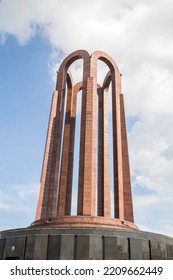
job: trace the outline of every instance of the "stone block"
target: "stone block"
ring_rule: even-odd
[[[102,236],[92,235],[90,235],[89,253],[89,259],[92,260],[101,260],[103,257],[103,247]]]
[[[128,243],[128,239],[124,237],[108,236],[104,236],[104,240],[103,244],[104,248],[103,247],[104,254],[103,259],[108,260],[112,260],[121,259],[125,260],[129,259],[129,252]]]
[[[75,238],[75,259],[82,260],[98,260],[102,259],[103,253],[102,236],[92,235],[77,235]]]
[[[89,243],[90,239],[90,235],[77,235],[75,238],[75,259],[80,260],[85,260],[89,259],[89,251],[90,247]]]
[[[32,260],[34,259],[35,243],[35,235],[29,235],[31,236],[27,236],[26,244],[25,259],[28,260]]]
[[[43,234],[41,235],[35,235],[34,237],[35,241],[34,248],[34,259],[37,260],[46,260],[47,258],[47,253],[48,239],[48,235],[43,235]]]
[[[166,244],[167,254],[167,259],[169,260],[173,260],[173,244]]]
[[[149,242],[148,240],[134,238],[130,238],[129,240],[130,248],[130,259],[133,260],[148,260],[150,259]]]
[[[60,259],[63,260],[73,260],[74,258],[74,235],[63,234],[62,236],[61,234],[61,240],[60,255]]]
[[[26,236],[22,236],[18,237],[7,237],[5,241],[5,242],[4,254],[3,259],[13,260],[11,259],[24,259],[25,249],[26,240]]]
[[[0,239],[0,260],[4,259],[3,258],[4,247],[5,243],[5,239]]]
[[[167,244],[159,242],[151,241],[150,242],[151,258],[153,260],[160,260],[165,259],[167,258],[166,245]]]
[[[58,260],[60,259],[61,245],[61,235],[50,235],[48,239],[48,250],[47,259],[52,260]]]

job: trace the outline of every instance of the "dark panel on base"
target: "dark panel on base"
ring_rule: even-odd
[[[103,258],[106,260],[116,260],[121,259],[125,260],[129,259],[129,253],[128,242],[127,238],[122,237],[106,236],[104,238],[104,254]]]
[[[160,260],[165,259],[167,258],[166,249],[166,244],[159,242],[150,241],[151,258],[153,260]]]
[[[149,242],[148,240],[138,239],[134,238],[131,238],[129,239],[130,243],[130,259],[133,260],[148,260],[150,259]]]
[[[85,259],[92,260],[97,260],[102,259],[103,255],[102,236],[90,235],[77,235],[75,238],[75,259],[82,260],[87,260]]]
[[[69,235],[63,234],[61,237],[61,242],[60,255],[60,259],[63,260],[70,260],[74,259],[74,235]]]
[[[48,235],[35,235],[35,242],[34,255],[34,259],[39,260],[46,260],[47,258],[47,251],[48,239]]]
[[[137,231],[98,229],[78,228],[72,229],[62,228],[37,228],[30,230],[31,229],[12,230],[1,233],[0,244],[0,259],[23,259],[27,260],[38,259],[44,260],[49,259],[56,260],[60,259],[65,260],[69,259],[70,260],[76,259],[81,260],[95,260],[100,259],[115,260],[119,259],[126,260],[128,259],[141,260],[149,259],[158,260],[166,259],[173,260],[173,238],[162,235]]]
[[[52,260],[59,260],[60,258],[61,242],[61,235],[51,235],[50,237],[49,235],[48,242],[48,250],[47,259]]]
[[[80,260],[85,260],[89,259],[89,239],[90,241],[89,235],[78,235],[76,236],[75,237],[75,259]]]
[[[25,259],[28,260],[33,260],[34,258],[35,242],[35,236],[32,235],[27,237],[26,246]]]
[[[22,236],[20,237],[14,237],[6,238],[5,244],[4,253],[3,259],[19,259],[23,260],[24,258],[25,248],[26,236]]]
[[[173,260],[173,245],[169,244],[166,245],[167,251],[167,259],[169,260]]]
[[[4,259],[3,258],[4,247],[5,243],[5,239],[0,239],[0,260]]]
[[[90,235],[90,242],[89,255],[89,259],[92,260],[102,260],[103,258],[103,243],[102,236]]]

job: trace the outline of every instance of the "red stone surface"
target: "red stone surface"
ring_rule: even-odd
[[[65,228],[66,227],[80,227],[88,228],[86,227],[101,228],[126,228],[136,230],[138,230],[138,228],[135,224],[128,221],[112,218],[108,218],[97,216],[83,216],[77,215],[79,216],[62,216],[64,217],[59,216],[48,219],[43,219],[33,222],[31,226],[37,227],[38,226],[47,226],[52,227],[52,226]]]
[[[60,67],[57,77],[56,89],[53,96],[42,172],[39,198],[36,219],[32,226],[42,225],[67,226],[110,227],[137,228],[134,224],[130,177],[127,137],[123,96],[121,90],[121,76],[118,68],[113,59],[103,52],[97,51],[90,55],[85,50],[80,50],[74,52],[65,58]],[[72,184],[73,178],[76,174],[73,174],[74,156],[75,126],[76,117],[77,95],[82,88],[82,109],[81,114],[80,147],[77,198],[77,216],[71,216],[72,206],[72,198],[73,188]],[[113,157],[113,174],[114,194],[111,194],[110,187],[109,127],[108,120],[109,109],[108,107],[108,93],[112,95]],[[72,78],[68,70],[71,64],[78,59],[83,59],[83,80],[75,85],[73,85]],[[97,60],[103,61],[109,67],[109,71],[102,85],[98,85],[97,80]],[[114,204],[114,213],[111,218],[111,203],[112,199]],[[111,82],[112,84],[111,93],[108,90]]]

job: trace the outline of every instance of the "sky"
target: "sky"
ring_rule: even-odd
[[[76,0],[0,0],[0,7],[0,230],[29,226],[34,221],[39,190],[39,186],[43,156],[52,94],[55,87],[56,72],[60,63],[67,55],[76,50],[83,49],[91,53],[97,50],[101,50],[109,54],[116,62],[122,74],[122,85],[125,101],[128,135],[135,222],[140,229],[173,236],[173,128],[173,16],[173,0],[90,0],[86,1]]]

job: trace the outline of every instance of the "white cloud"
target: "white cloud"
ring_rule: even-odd
[[[171,0],[155,0],[151,1],[137,0],[124,1],[104,0],[73,1],[49,0],[24,0],[5,0],[0,5],[0,42],[4,43],[8,34],[14,35],[18,40],[20,44],[25,44],[38,32],[52,44],[52,53],[50,57],[49,66],[54,73],[58,66],[60,57],[77,49],[85,49],[90,52],[100,49],[108,53],[114,58],[123,74],[123,89],[125,97],[126,111],[128,116],[137,116],[139,120],[132,129],[129,135],[129,143],[132,173],[136,183],[149,191],[154,192],[151,197],[147,197],[147,202],[143,202],[144,197],[135,199],[135,210],[140,209],[141,205],[149,203],[151,211],[155,211],[155,217],[159,217],[163,212],[159,205],[166,206],[161,203],[163,198],[173,197],[172,183],[173,179],[173,172],[172,145],[173,139],[172,126],[173,112],[172,108],[173,100],[172,90],[173,86],[173,51],[173,16],[173,4]],[[148,217],[148,212],[142,216]],[[147,225],[147,217],[145,222]]]
[[[36,203],[38,195],[39,184],[32,184],[34,185],[26,184],[28,185],[12,186],[7,188],[6,191],[0,191],[0,207],[1,211],[6,211],[8,212],[13,210],[13,212],[28,212],[32,211],[31,205],[35,207],[37,205],[33,204]]]
[[[172,212],[172,198],[169,194],[149,193],[151,194],[143,195],[135,195],[134,198],[134,207],[135,219],[139,229],[152,232],[164,234],[169,236],[173,236]]]
[[[8,196],[1,191],[0,192],[0,209],[6,210],[10,209],[11,202]]]
[[[14,186],[10,186],[4,190],[0,192],[0,211],[1,215],[0,220],[0,230],[6,230],[12,228],[18,228],[28,226],[34,221],[35,217],[37,201],[38,198],[39,184],[35,183],[37,184],[30,184]]]

